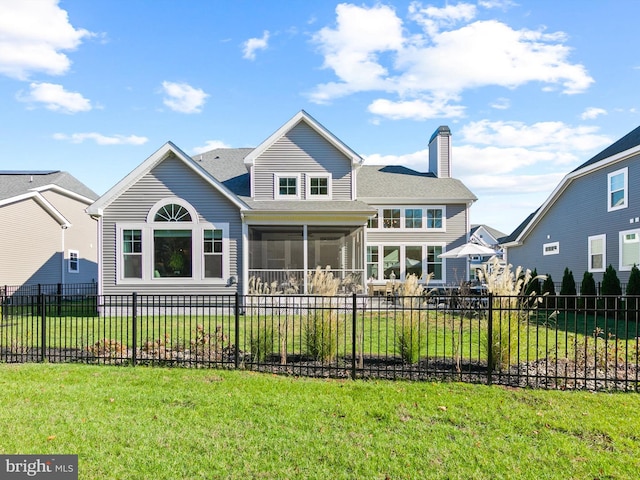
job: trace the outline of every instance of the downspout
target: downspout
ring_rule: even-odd
[[[249,271],[249,250],[248,231],[248,227],[245,216],[241,212],[242,227],[242,244],[241,249],[242,261],[241,268],[242,272],[241,276],[242,282],[242,295],[248,295],[248,284],[249,280],[248,275]]]
[[[65,232],[68,228],[67,225],[61,225],[61,282],[64,286],[65,282]]]

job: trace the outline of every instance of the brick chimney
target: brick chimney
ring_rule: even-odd
[[[429,171],[440,178],[451,178],[451,132],[448,126],[440,126],[433,134],[429,141]]]

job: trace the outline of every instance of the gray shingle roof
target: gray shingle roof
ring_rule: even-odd
[[[474,201],[478,199],[460,180],[452,178],[439,178],[431,173],[421,173],[403,166],[364,165],[359,169],[357,179],[357,197],[361,199],[374,198],[389,198],[414,199],[418,201],[426,201],[432,203],[456,201]]]
[[[506,236],[506,234],[496,229],[485,224],[473,224],[475,225],[471,225],[471,228],[470,233],[473,234],[478,228],[482,227],[489,233],[497,240],[501,238]]]
[[[35,188],[42,187],[48,185],[56,185],[60,187],[93,200],[97,199],[98,195],[82,183],[67,172],[59,171],[0,171],[0,200],[4,200],[28,193]]]
[[[459,180],[450,178],[438,178],[429,173],[423,173],[401,166],[362,166],[357,170],[358,198],[377,198],[425,200],[432,203],[455,201],[473,201],[477,198]],[[191,156],[194,160],[219,181],[237,195],[253,209],[279,211],[337,211],[370,210],[369,206],[362,201],[267,201],[255,201],[250,198],[250,178],[243,160],[253,149],[247,148],[230,149],[226,148],[211,151]]]
[[[638,127],[633,130],[593,157],[575,169],[574,172],[596,163],[602,160],[637,146],[640,145],[640,127]]]

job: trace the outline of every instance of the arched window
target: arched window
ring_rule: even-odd
[[[159,201],[148,210],[145,223],[118,223],[121,258],[119,281],[132,282],[154,279],[160,281],[165,279],[182,283],[195,282],[207,282],[212,283],[224,281],[229,276],[228,223],[218,223],[214,224],[201,221],[195,208],[187,202],[177,197],[170,197]]]

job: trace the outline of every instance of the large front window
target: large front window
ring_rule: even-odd
[[[403,283],[409,275],[414,275],[421,281],[425,281],[428,274],[432,274],[431,280],[435,282],[444,282],[443,260],[438,257],[443,251],[443,245],[414,244],[416,245],[382,245],[372,245],[367,247],[367,278],[373,281],[381,281],[396,280]]]
[[[169,277],[192,277],[192,230],[173,230],[155,229],[153,233],[154,239],[154,275],[156,278]]]
[[[213,224],[200,221],[198,215],[193,207],[181,199],[175,198],[168,201],[161,201],[149,210],[146,221],[134,224],[130,223],[121,223],[117,224],[119,258],[117,266],[119,283],[128,283],[171,280],[181,282],[191,281],[196,282],[206,281],[214,283],[226,280],[229,276],[230,265],[228,247],[228,224]]]

